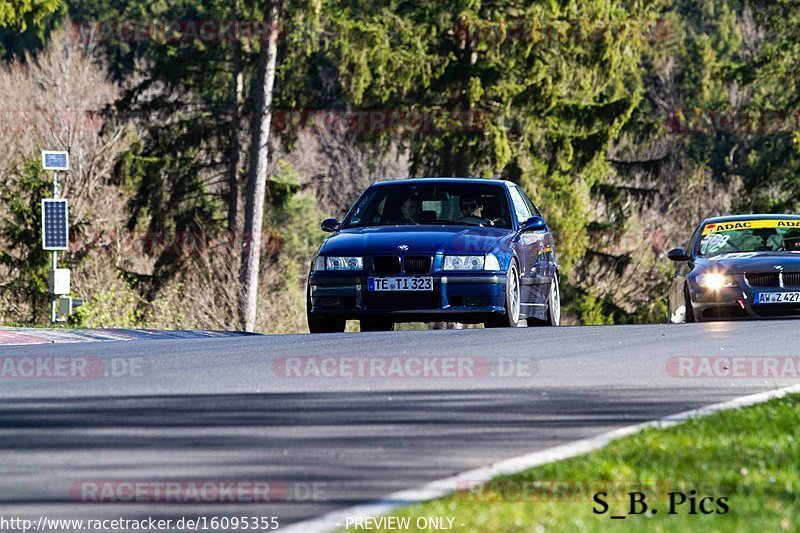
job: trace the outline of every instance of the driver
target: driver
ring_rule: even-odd
[[[420,199],[414,196],[408,196],[403,203],[400,208],[402,219],[399,223],[404,224],[417,224],[422,210],[421,201]]]
[[[462,215],[462,219],[475,218],[483,219],[482,214],[484,207],[480,200],[480,198],[476,196],[462,196],[459,203]]]
[[[775,244],[775,240],[778,236],[777,230],[773,228],[761,228],[753,231],[754,236],[759,238],[763,241],[756,251],[776,251],[779,246]]]

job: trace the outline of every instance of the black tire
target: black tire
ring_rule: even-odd
[[[493,318],[483,323],[485,328],[512,327],[518,327],[520,323],[520,310],[521,290],[518,269],[513,261],[507,273],[506,300],[505,306],[506,310],[505,314],[496,318]]]
[[[688,286],[685,286],[684,290],[685,312],[685,323],[693,323],[697,321],[692,306],[691,299],[689,291]]]
[[[323,333],[340,333],[344,332],[346,325],[346,320],[322,318],[314,315],[308,315],[308,325],[310,333],[314,334]]]
[[[557,274],[551,281],[548,293],[547,310],[546,319],[544,320],[533,318],[528,318],[527,321],[529,326],[545,326],[556,327],[560,325],[561,308],[560,297],[560,288]]]
[[[310,334],[327,333],[340,333],[344,332],[346,325],[346,320],[335,318],[325,318],[311,314],[310,288],[307,292],[307,322]]]
[[[394,331],[394,323],[390,321],[386,320],[374,319],[361,319],[360,322],[360,328],[361,332],[369,332],[390,331]]]

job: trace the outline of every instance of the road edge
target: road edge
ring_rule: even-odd
[[[433,481],[419,487],[396,492],[374,501],[343,509],[332,511],[320,517],[291,524],[281,531],[293,533],[324,533],[343,528],[346,518],[362,518],[387,514],[397,508],[425,502],[443,497],[455,491],[466,482],[486,482],[499,475],[510,475],[545,464],[581,455],[599,449],[620,438],[632,435],[652,427],[665,428],[681,424],[691,419],[704,417],[721,411],[750,406],[795,393],[800,393],[800,384],[748,395],[667,416],[659,419],[624,427],[592,437],[518,456],[447,478]]]

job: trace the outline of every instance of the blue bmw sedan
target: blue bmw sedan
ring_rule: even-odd
[[[553,238],[543,217],[521,188],[509,181],[463,178],[424,178],[381,182],[370,186],[359,198],[340,222],[334,219],[323,220],[322,229],[332,233],[313,257],[308,278],[307,313],[310,333],[343,332],[346,320],[360,320],[361,331],[390,331],[397,322],[443,322],[482,323],[487,327],[516,327],[522,325],[558,325],[560,318],[560,297],[557,262]]]

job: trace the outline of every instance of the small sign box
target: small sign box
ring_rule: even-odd
[[[65,151],[42,151],[42,164],[44,170],[61,171],[69,171],[69,154]]]
[[[62,250],[68,250],[68,235],[69,231],[68,222],[68,205],[66,199],[42,199],[42,231],[43,249],[51,251]]]
[[[50,272],[49,279],[49,288],[52,295],[67,295],[70,293],[71,277],[69,269],[57,269]]]

